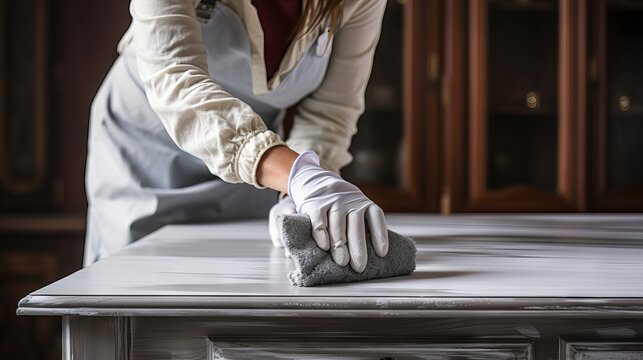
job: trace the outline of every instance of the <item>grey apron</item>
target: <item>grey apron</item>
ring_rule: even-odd
[[[86,187],[89,204],[84,262],[87,265],[116,251],[128,244],[167,224],[217,222],[249,218],[267,217],[270,208],[277,200],[277,193],[271,190],[260,190],[245,184],[229,184],[212,175],[202,161],[179,149],[166,132],[158,117],[150,107],[139,79],[135,58],[124,55],[117,59],[97,93],[91,108],[86,177]],[[331,46],[325,46],[328,38],[323,31],[291,71],[276,88],[264,94],[255,95],[252,90],[250,46],[244,24],[234,11],[218,2],[211,17],[202,27],[204,41],[208,56],[208,65],[211,78],[231,94],[250,105],[271,130],[279,132],[284,111],[318,88],[323,80],[329,59]]]

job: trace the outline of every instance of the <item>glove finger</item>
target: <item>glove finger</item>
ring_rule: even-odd
[[[318,246],[324,251],[328,251],[330,247],[329,234],[328,236],[327,225],[328,222],[327,217],[327,210],[323,208],[321,209],[314,209],[314,211],[306,212],[310,218],[312,225],[312,234],[315,241]]]
[[[356,211],[348,214],[347,229],[348,247],[350,254],[350,265],[353,270],[360,273],[363,272],[367,264],[367,256],[364,215],[364,211]]]
[[[380,207],[375,204],[371,204],[367,209],[365,215],[371,236],[371,241],[376,254],[381,257],[383,257],[388,253],[389,245],[388,232],[385,219],[384,214]]]
[[[348,263],[350,258],[347,246],[346,233],[346,215],[342,212],[336,209],[332,209],[329,213],[329,224],[330,241],[331,245],[330,250],[334,261],[341,266],[346,266]]]

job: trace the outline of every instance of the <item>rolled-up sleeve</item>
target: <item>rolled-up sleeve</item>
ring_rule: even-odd
[[[210,78],[207,66],[207,56],[202,37],[200,25],[196,18],[193,0],[131,0],[130,11],[133,19],[131,29],[139,73],[150,105],[157,114],[171,138],[183,150],[202,160],[213,174],[230,183],[242,182],[261,187],[256,180],[257,166],[262,155],[271,147],[284,144],[278,135],[268,129],[261,118],[247,104],[232,96]]]
[[[313,150],[319,154],[323,166],[329,170],[339,173],[340,169],[353,161],[349,151],[352,136],[357,132],[357,120],[364,110],[364,93],[371,73],[373,56],[379,39],[386,0],[364,0],[353,2],[357,4],[341,29],[335,34],[331,57],[325,78],[319,88],[300,103],[294,116],[293,125],[287,142],[290,147],[297,151]]]

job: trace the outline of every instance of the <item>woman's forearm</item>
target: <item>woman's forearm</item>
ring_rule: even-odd
[[[256,178],[258,183],[269,188],[285,193],[288,193],[288,178],[293,164],[298,155],[298,154],[286,146],[275,146],[266,151],[260,160],[257,170]]]

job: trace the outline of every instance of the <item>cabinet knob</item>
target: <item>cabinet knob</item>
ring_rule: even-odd
[[[619,108],[621,111],[626,111],[630,110],[631,103],[630,98],[630,97],[626,95],[622,95],[618,98],[618,102]]]
[[[531,91],[526,94],[526,104],[529,109],[539,109],[541,105],[540,104],[540,97],[539,93],[534,91]]]

